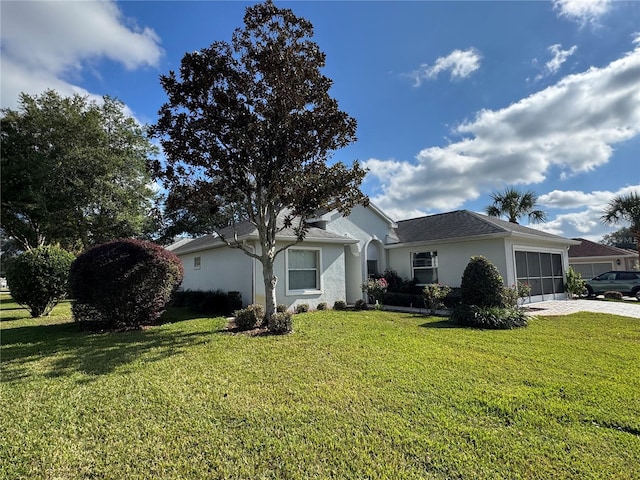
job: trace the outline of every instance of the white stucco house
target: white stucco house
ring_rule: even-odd
[[[361,286],[370,274],[381,273],[386,269],[394,269],[401,277],[416,278],[419,284],[439,283],[459,287],[464,269],[473,255],[484,255],[497,267],[507,286],[526,281],[531,287],[531,302],[566,297],[563,289],[565,273],[569,265],[568,248],[580,242],[465,210],[461,210],[396,222],[371,203],[367,207],[357,206],[347,218],[334,210],[309,221],[310,229],[304,241],[289,248],[277,257],[273,272],[278,277],[277,302],[292,307],[303,302],[314,308],[320,301],[332,305],[337,299],[353,303],[364,296]],[[230,248],[214,234],[195,239],[183,240],[168,247],[182,260],[184,267],[183,289],[239,291],[245,304],[266,302],[260,263],[238,249]],[[247,222],[237,226],[237,239],[251,249],[259,249],[256,229]],[[285,228],[278,239],[282,245],[295,239],[294,231]]]
[[[638,270],[638,253],[633,251],[605,245],[597,243],[581,238],[576,238],[581,244],[571,246],[569,250],[569,265],[585,279],[590,279],[600,274],[608,271],[625,270]]]

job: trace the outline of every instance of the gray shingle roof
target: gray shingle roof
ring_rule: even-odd
[[[635,256],[637,253],[611,246],[604,245],[580,238],[577,238],[573,240],[581,241],[581,245],[573,245],[569,248],[568,255],[570,258],[583,257],[592,257],[629,256]]]
[[[200,250],[222,246],[226,243],[216,235],[211,234],[184,242],[184,241],[169,247],[172,252],[177,255]],[[314,227],[310,227],[305,237],[305,241],[310,242],[314,241],[321,242],[341,243],[348,244],[358,242],[355,239],[324,230]],[[258,238],[258,233],[256,227],[248,221],[244,221],[235,226],[235,230],[238,240]],[[277,234],[277,238],[288,240],[293,240],[297,237],[293,228],[286,228]],[[230,226],[220,232],[228,241],[233,241],[234,237],[234,229]]]
[[[442,240],[461,239],[488,235],[505,236],[512,235],[533,236],[557,240],[567,240],[562,237],[535,229],[466,210],[455,211],[400,221],[398,223],[397,233],[400,243],[406,243],[425,242]]]

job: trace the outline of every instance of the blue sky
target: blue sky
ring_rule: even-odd
[[[559,235],[597,240],[617,228],[603,226],[598,218],[612,196],[640,189],[640,2],[596,0],[564,1],[542,2],[275,2],[310,20],[316,29],[314,39],[327,56],[325,74],[334,80],[332,92],[342,109],[358,120],[358,141],[333,157],[348,163],[358,158],[370,170],[362,188],[383,211],[398,219],[458,209],[482,211],[491,203],[489,194],[509,186],[536,191],[551,221],[536,227]],[[15,107],[19,92],[38,94],[50,87],[64,94],[110,95],[121,99],[140,122],[153,123],[166,96],[159,84],[159,75],[178,69],[183,53],[207,47],[216,40],[230,40],[232,31],[241,24],[247,2],[15,2],[3,0],[0,4],[2,45],[1,106]]]

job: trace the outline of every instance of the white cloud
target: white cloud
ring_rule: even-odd
[[[608,12],[611,6],[611,0],[554,0],[554,9],[558,12],[559,16],[578,23],[582,26],[589,24],[596,27],[600,18]]]
[[[577,191],[567,191],[555,190],[547,194],[539,196],[538,203],[543,206],[561,209],[569,209],[589,207],[597,208],[603,210],[606,206],[614,197],[631,193],[636,193],[640,194],[640,185],[624,187],[615,192],[605,191],[596,191],[588,193]]]
[[[158,36],[150,29],[127,25],[131,19],[125,19],[113,1],[87,2],[27,2],[2,2],[1,38],[2,42],[2,89],[1,94],[3,107],[15,107],[19,92],[38,94],[48,88],[52,88],[63,94],[82,93],[87,91],[73,83],[91,68],[91,62],[104,58],[120,63],[129,70],[141,67],[157,66],[163,53]]]
[[[424,80],[431,80],[437,78],[440,73],[449,72],[451,80],[461,79],[466,78],[480,68],[481,55],[476,49],[472,48],[464,51],[460,50],[455,50],[445,57],[439,57],[433,65],[424,64],[417,70],[412,72],[411,76],[415,81],[414,86],[419,87]]]
[[[593,170],[609,161],[615,144],[628,140],[640,134],[640,53],[640,45],[634,51],[602,68],[592,68],[582,73],[568,76],[551,86],[500,110],[485,110],[478,112],[474,120],[459,125],[454,131],[463,137],[460,141],[441,147],[428,147],[419,152],[413,162],[371,160],[364,162],[381,184],[382,193],[372,200],[383,209],[409,212],[453,209],[485,192],[509,185],[525,185],[539,183],[545,180],[551,167],[559,168],[566,176]]]
[[[556,44],[549,47],[548,50],[553,54],[553,58],[545,64],[545,71],[549,74],[553,74],[557,72],[560,68],[562,64],[566,61],[568,57],[574,54],[577,49],[577,46],[573,46],[568,50],[561,50],[561,44]]]

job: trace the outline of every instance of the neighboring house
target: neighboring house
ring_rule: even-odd
[[[604,245],[580,238],[576,238],[575,240],[582,242],[578,245],[574,245],[569,248],[569,265],[585,279],[590,279],[600,274],[608,271],[623,270],[633,270],[638,268],[638,253],[616,247]]]
[[[278,280],[276,296],[279,302],[291,307],[304,302],[314,307],[322,301],[331,305],[338,299],[352,303],[364,297],[362,285],[370,275],[393,269],[402,277],[416,278],[419,284],[440,283],[459,288],[464,269],[473,255],[484,255],[497,267],[507,285],[515,285],[518,281],[531,285],[531,302],[564,297],[564,275],[568,267],[568,248],[579,242],[495,218],[464,210],[395,222],[371,203],[368,207],[357,206],[347,218],[334,211],[309,220],[310,228],[304,241],[288,249],[277,257],[274,268]],[[210,235],[200,238],[181,242],[168,247],[183,261],[185,272],[183,289],[240,291],[245,304],[265,302],[261,264],[238,249],[230,248],[220,238]],[[237,240],[255,251],[259,248],[257,232],[253,226],[246,222],[237,226]],[[278,239],[280,247],[296,239],[291,229],[282,232]]]

